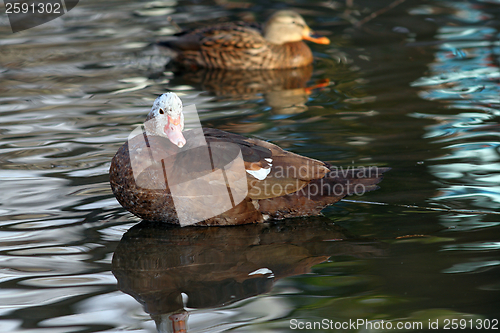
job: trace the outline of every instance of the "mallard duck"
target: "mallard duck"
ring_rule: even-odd
[[[167,93],[159,96],[155,101],[142,131],[133,136],[120,148],[112,160],[110,171],[110,182],[114,194],[121,205],[134,214],[144,219],[184,225],[231,225],[263,222],[267,220],[320,214],[323,208],[340,200],[345,196],[375,190],[387,168],[353,169],[341,170],[327,163],[286,151],[271,143],[211,128],[183,131],[184,121],[182,102],[175,93]]]
[[[182,32],[170,39],[159,42],[160,46],[165,46],[175,51],[175,61],[187,67],[194,68],[200,67],[236,70],[241,69],[278,69],[302,67],[312,63],[313,57],[310,49],[302,40],[306,40],[321,44],[330,44],[329,38],[316,36],[307,25],[301,15],[291,10],[280,10],[270,17],[262,29],[258,24],[240,23],[225,23],[213,26],[196,29],[192,31]]]

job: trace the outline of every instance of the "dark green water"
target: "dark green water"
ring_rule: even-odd
[[[333,325],[359,320],[396,324],[420,322],[424,328],[437,321],[442,330],[456,318],[457,329],[489,323],[490,330],[500,329],[500,215],[500,134],[499,1],[405,1],[357,28],[354,23],[387,6],[393,1],[355,1],[349,10],[342,1],[265,2],[151,1],[99,1],[87,0],[56,21],[12,35],[6,14],[0,14],[0,332],[156,332],[154,320],[185,306],[189,313],[189,332],[292,332],[294,323],[326,320]],[[166,91],[178,92],[185,104],[195,104],[203,125],[268,140],[296,153],[345,166],[391,166],[379,190],[348,199],[389,204],[342,202],[326,209],[323,217],[291,220],[274,225],[233,227],[226,230],[173,229],[142,223],[119,206],[108,185],[108,169],[114,153],[125,142],[134,125],[143,122],[155,96]],[[175,74],[164,66],[169,58],[151,43],[174,32],[165,18],[169,15],[184,28],[240,18],[262,20],[281,7],[298,9],[312,28],[332,39],[330,46],[310,45],[316,57],[313,69],[276,75],[203,73]],[[348,327],[339,331],[370,332],[366,326]],[[329,86],[306,90],[327,81]],[[396,331],[373,328],[373,332]],[[184,305],[181,294],[188,295]]]

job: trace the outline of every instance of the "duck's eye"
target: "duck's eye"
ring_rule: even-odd
[[[164,110],[160,108],[159,112],[160,114],[164,114]]]

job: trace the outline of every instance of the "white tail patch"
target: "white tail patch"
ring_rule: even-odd
[[[267,268],[260,268],[248,274],[249,276],[254,275],[258,275],[273,274],[273,271]]]
[[[261,168],[258,170],[247,170],[245,171],[254,177],[259,180],[263,180],[267,177],[271,170],[271,168]]]

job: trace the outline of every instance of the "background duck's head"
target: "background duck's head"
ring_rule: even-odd
[[[328,38],[315,35],[313,31],[308,27],[301,15],[294,11],[290,10],[281,10],[272,15],[267,21],[264,27],[264,35],[265,39],[274,44],[278,44],[280,45],[289,42],[294,42],[302,40],[308,40],[320,44],[329,44],[330,42]]]
[[[146,119],[146,129],[149,134],[161,136],[168,138],[171,142],[181,148],[186,144],[186,140],[183,135],[182,132],[184,128],[184,118],[182,101],[175,93],[169,92],[158,96],[153,104],[152,108]]]

